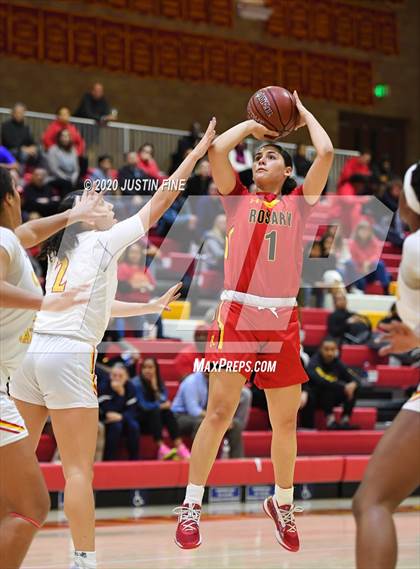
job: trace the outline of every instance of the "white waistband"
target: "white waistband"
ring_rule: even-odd
[[[260,308],[266,308],[271,309],[271,308],[294,307],[296,304],[296,297],[273,298],[263,297],[231,290],[224,290],[221,294],[221,301],[233,301],[252,306]]]

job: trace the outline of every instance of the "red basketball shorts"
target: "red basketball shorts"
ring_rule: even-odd
[[[254,382],[260,389],[284,387],[307,382],[308,378],[300,360],[300,340],[297,308],[262,309],[233,301],[222,301],[217,308],[216,316],[208,335],[205,359],[207,371],[240,372],[248,381],[255,371]]]

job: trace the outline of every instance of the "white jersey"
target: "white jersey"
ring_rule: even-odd
[[[411,328],[416,334],[420,335],[420,229],[407,237],[404,242],[403,246],[402,257],[398,277],[398,294],[397,307],[398,313],[403,322]]]
[[[0,390],[5,390],[7,379],[20,364],[31,340],[32,334],[32,328],[35,316],[35,311],[26,309],[22,310],[15,308],[0,308]],[[6,282],[30,293],[42,294],[42,289],[27,254],[13,231],[0,226],[0,245],[8,254],[10,261],[9,268],[6,278]]]
[[[124,249],[144,235],[144,229],[138,213],[135,215],[115,225],[107,231],[97,231],[91,230],[77,234],[78,244],[63,257],[49,261],[46,282],[46,294],[52,294],[85,284],[89,285],[88,291],[89,299],[85,304],[74,306],[67,310],[57,313],[42,311],[38,313],[33,331],[42,334],[59,335],[90,343],[96,346],[101,341],[108,324],[118,283],[117,274],[117,262]]]
[[[397,307],[398,313],[403,322],[411,328],[418,335],[420,335],[420,229],[406,238],[403,245],[402,260],[400,266],[398,277],[398,294]],[[404,404],[403,409],[413,411],[420,413],[420,383],[416,391],[408,401]]]

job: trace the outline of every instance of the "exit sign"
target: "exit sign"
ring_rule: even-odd
[[[376,84],[373,89],[374,95],[377,98],[385,98],[385,97],[389,96],[390,90],[389,85],[385,84]]]

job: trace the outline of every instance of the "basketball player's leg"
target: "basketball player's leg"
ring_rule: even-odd
[[[28,442],[34,453],[38,446],[42,432],[48,417],[48,411],[46,407],[24,401],[14,398],[14,402],[18,410],[24,421],[28,431]]]
[[[296,459],[297,449],[296,431],[297,425],[297,415],[300,404],[301,394],[301,384],[285,387],[265,389],[268,407],[269,416],[272,429],[271,456],[274,469],[276,485],[284,489],[289,489],[293,487],[294,469]]]
[[[17,569],[21,564],[37,531],[43,524],[49,511],[50,503],[48,492],[31,444],[27,437],[13,443],[0,447],[0,508],[2,515],[0,522],[0,569]]]
[[[380,441],[369,463],[362,482],[357,491],[353,501],[353,512],[356,519],[357,528],[356,549],[356,560],[358,569],[391,569],[395,567],[397,559],[397,540],[392,515],[397,507],[420,483],[420,454],[418,450],[420,446],[420,413],[403,409],[397,416]]]
[[[64,495],[64,510],[68,518],[74,545],[76,551],[95,552],[95,513],[94,498],[92,486],[94,457],[95,453],[98,429],[98,408],[70,408],[68,409],[51,409],[50,414],[54,433],[60,453],[66,483]]]
[[[192,446],[190,463],[189,480],[190,484],[204,486],[216,457],[223,436],[228,429],[238,406],[243,386],[246,380],[240,373],[226,372],[212,372],[209,379],[209,394],[206,414],[198,430]]]

